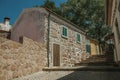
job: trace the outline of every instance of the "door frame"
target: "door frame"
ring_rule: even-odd
[[[54,63],[54,57],[53,48],[54,46],[53,45],[56,44],[60,46],[60,53],[59,51],[60,59],[59,57],[60,61],[60,67],[62,64],[62,56],[61,51],[61,47],[60,43],[54,42],[52,43],[52,66],[54,66],[54,65],[53,61]]]

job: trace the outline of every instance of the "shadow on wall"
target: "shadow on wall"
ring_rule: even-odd
[[[58,79],[56,80],[119,80],[120,78],[120,72],[118,71],[76,71],[70,74],[65,76]]]

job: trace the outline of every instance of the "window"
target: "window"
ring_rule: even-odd
[[[91,53],[91,49],[90,40],[88,38],[86,41],[86,51],[87,53]]]
[[[62,36],[66,38],[67,38],[68,34],[68,28],[64,26],[62,28]]]
[[[19,39],[19,41],[22,45],[23,41],[23,36],[20,36]]]
[[[118,39],[119,41],[120,39],[120,33],[118,23],[117,19],[116,18],[115,24],[117,33]]]
[[[78,32],[77,35],[77,39],[76,37],[78,43],[79,42],[81,41],[81,36]]]

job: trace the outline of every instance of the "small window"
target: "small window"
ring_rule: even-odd
[[[90,40],[87,39],[86,42],[86,51],[87,53],[91,53],[91,51]]]
[[[19,41],[22,45],[23,43],[23,36],[20,36],[19,39]]]
[[[77,42],[80,42],[81,40],[81,36],[78,32],[77,34]]]
[[[68,34],[68,28],[64,26],[62,28],[62,36],[66,38],[67,38]]]

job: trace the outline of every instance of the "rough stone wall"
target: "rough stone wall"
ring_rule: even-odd
[[[10,32],[2,31],[0,29],[0,37],[6,38],[10,39]]]
[[[91,48],[91,55],[100,55],[99,52],[99,48],[98,44],[91,40],[90,42]]]
[[[11,31],[11,39],[15,41],[18,41],[19,43],[19,39],[21,36],[25,36],[35,41],[40,42],[45,42],[43,40],[44,36],[43,38],[44,34],[44,19],[45,13],[43,9],[33,8],[29,9],[27,9],[23,10],[23,11],[20,16],[17,20],[13,26],[12,30]]]
[[[51,18],[50,23],[50,66],[53,66],[53,44],[56,43],[54,44],[59,44],[60,46],[60,66],[73,66],[75,62],[76,63],[78,63],[82,60],[80,59],[85,59],[86,57],[86,44],[85,35],[81,34],[82,39],[81,43],[77,43],[76,40],[76,35],[77,31],[75,31],[70,28],[69,29],[68,25],[65,25],[59,22],[56,22],[56,20],[52,20]],[[68,27],[68,33],[68,38],[66,39],[61,36],[62,32],[61,34],[62,30],[62,25],[63,25],[67,27]],[[48,21],[46,17],[45,22],[46,29],[44,30],[46,30],[45,33],[46,31],[45,35],[47,38],[47,33]]]
[[[7,80],[23,76],[33,73],[37,72],[42,70],[43,66],[44,68],[46,64],[46,51],[47,53],[45,45],[34,41],[28,38],[24,37],[23,40],[23,44],[18,43],[4,38],[0,37],[0,80]]]

